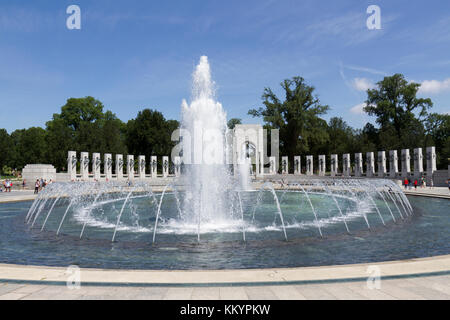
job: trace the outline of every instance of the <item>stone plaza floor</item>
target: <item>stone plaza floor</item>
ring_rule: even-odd
[[[78,289],[70,289],[65,286],[51,285],[39,285],[0,283],[0,300],[76,300],[83,299],[94,300],[103,299],[162,300],[278,300],[398,300],[436,300],[450,300],[450,275],[444,276],[435,276],[388,280],[381,279],[379,288],[369,288],[366,281],[320,284],[262,286],[205,287],[129,287],[107,286],[82,286]]]

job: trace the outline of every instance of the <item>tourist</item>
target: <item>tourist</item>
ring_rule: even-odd
[[[35,183],[35,189],[34,194],[38,194],[40,187],[40,182],[38,178]]]
[[[6,179],[5,189],[6,187],[6,192],[11,192],[12,182],[9,178],[7,181]]]
[[[425,178],[424,176],[421,177],[421,181],[422,183],[421,188],[425,188],[426,187],[426,183]]]
[[[25,189],[26,187],[26,180],[24,179],[22,183],[22,188]]]
[[[416,178],[414,181],[414,188],[417,189],[418,182]]]
[[[405,178],[404,183],[405,190],[407,190],[409,183],[409,182],[408,178]]]

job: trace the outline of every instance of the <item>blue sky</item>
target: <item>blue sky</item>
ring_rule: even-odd
[[[279,83],[284,79],[299,75],[315,86],[321,102],[332,107],[326,118],[341,116],[352,126],[361,127],[368,121],[374,121],[360,110],[366,97],[365,90],[388,74],[403,73],[408,80],[424,83],[419,95],[432,98],[435,112],[448,113],[450,109],[450,1],[352,1],[348,0],[332,1],[266,1],[216,1],[210,0],[168,1],[86,1],[0,0],[0,127],[11,131],[32,126],[43,126],[69,97],[94,96],[124,121],[134,118],[140,109],[156,108],[168,118],[179,119],[182,98],[189,99],[191,74],[201,55],[208,55],[217,88],[217,100],[221,102],[229,117],[242,118],[244,122],[257,123],[261,121],[247,115],[248,109],[260,106],[263,87],[270,87],[280,94]],[[73,3],[81,7],[81,30],[68,30],[66,26],[66,8]],[[381,30],[368,30],[366,9],[371,3],[381,7]]]

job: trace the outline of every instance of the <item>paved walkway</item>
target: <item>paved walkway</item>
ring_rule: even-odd
[[[406,190],[402,186],[402,190],[408,195],[426,196],[433,197],[437,197],[446,198],[450,199],[450,192],[449,188],[445,187],[436,187],[432,188],[426,187],[425,188],[417,187],[417,189],[413,188]]]
[[[160,300],[164,299],[173,300],[266,300],[303,300],[307,299],[346,300],[352,299],[363,300],[381,300],[410,299],[414,300],[433,299],[450,300],[450,276],[433,276],[428,277],[388,280],[381,279],[378,287],[368,286],[366,281],[325,284],[313,284],[278,286],[194,287],[177,288],[163,287],[118,287],[110,286],[106,287],[82,286],[78,289],[63,286],[41,285],[32,285],[0,283],[0,300],[70,300],[87,299],[91,300],[104,299],[131,299]]]
[[[11,265],[0,265],[0,299],[166,299],[195,300],[218,299],[234,300],[261,299],[443,299],[450,300],[450,255],[426,258],[368,264],[300,268],[240,270],[172,271],[79,269],[79,280],[81,284],[79,288],[70,287],[70,281],[77,279],[74,272],[69,272],[64,268],[39,267]],[[380,281],[368,282],[368,276],[379,276]]]
[[[250,285],[262,285],[295,284],[357,280],[365,280],[371,268],[376,268],[381,277],[390,278],[430,275],[441,275],[450,273],[450,255],[372,263],[310,267],[288,268],[244,269],[216,270],[121,270],[84,268],[78,269],[82,282],[91,285],[114,285],[155,286],[159,285],[168,286],[231,286],[243,284]],[[64,285],[68,278],[67,268],[61,267],[32,266],[24,265],[0,264],[0,282],[14,282],[23,281],[42,284],[51,283]]]
[[[0,203],[12,202],[25,201],[34,200],[36,197],[35,193],[34,195],[34,190],[13,190],[10,192],[0,192]]]

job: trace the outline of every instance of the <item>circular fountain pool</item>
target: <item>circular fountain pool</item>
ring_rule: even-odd
[[[183,211],[183,203],[189,200],[189,194],[181,188],[167,187],[164,192],[152,193],[150,186],[136,183],[132,188],[126,185],[85,183],[67,184],[54,184],[33,203],[25,202],[0,205],[0,263],[58,266],[77,265],[84,267],[138,269],[215,269],[293,267],[359,263],[423,257],[450,253],[448,200],[416,197],[406,198],[398,187],[385,180],[330,180],[317,180],[292,184],[285,190],[274,190],[269,183],[254,191],[229,191],[227,197],[229,205],[226,216],[196,216]]]

